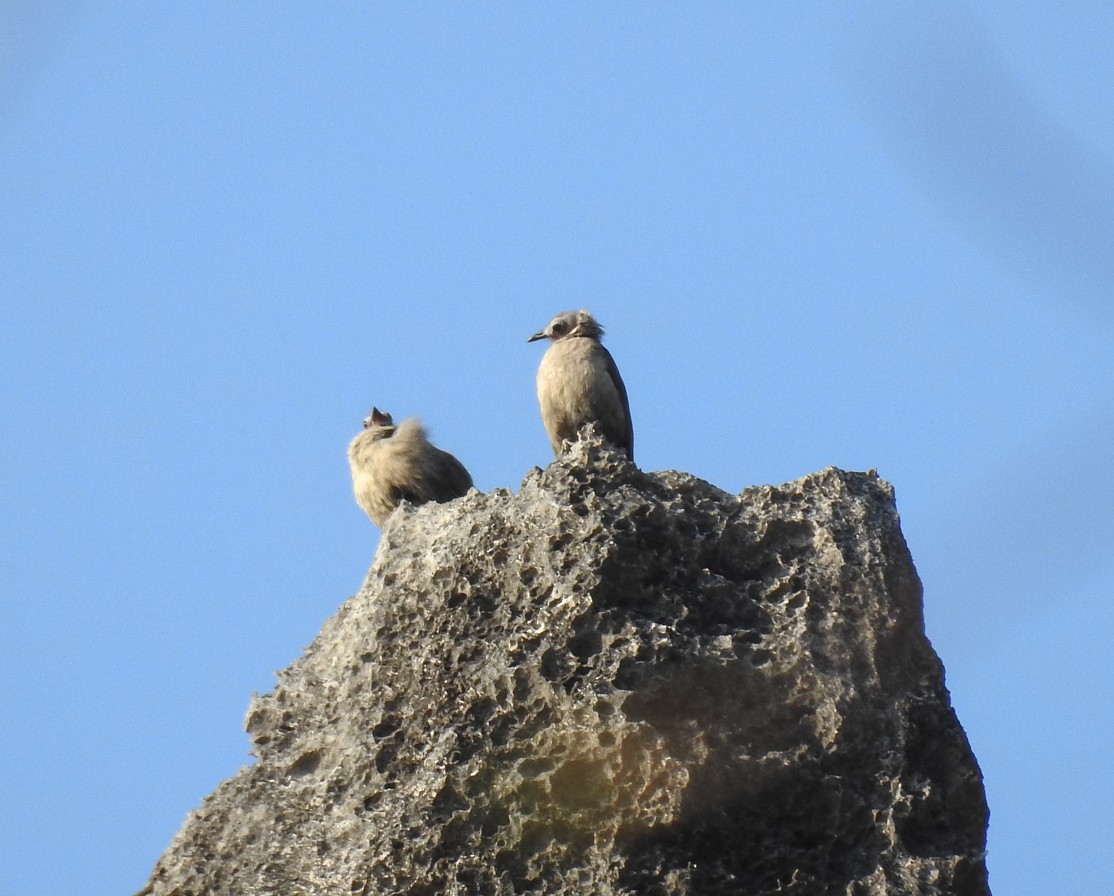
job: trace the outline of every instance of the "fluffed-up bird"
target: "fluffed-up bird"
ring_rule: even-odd
[[[604,329],[586,310],[562,312],[553,317],[546,327],[529,338],[530,342],[545,338],[552,341],[537,370],[537,393],[543,422],[556,456],[560,456],[566,444],[575,440],[581,428],[589,422],[595,421],[606,439],[620,449],[633,461],[633,428],[626,389],[613,358],[600,341]]]
[[[377,526],[381,527],[394,509],[404,500],[416,505],[432,502],[445,502],[464,495],[473,485],[472,478],[464,466],[451,454],[435,447],[429,442],[424,429],[415,417],[394,425],[391,415],[373,408],[370,416],[364,420],[364,430],[351,441],[347,451],[356,501]]]

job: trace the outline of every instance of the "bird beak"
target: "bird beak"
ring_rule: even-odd
[[[546,331],[542,330],[534,334],[528,338],[528,342],[532,342],[541,339],[546,338]]]

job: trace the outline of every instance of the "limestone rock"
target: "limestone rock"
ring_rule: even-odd
[[[920,584],[900,530],[891,487],[874,475],[829,469],[778,487],[758,486],[732,496],[684,472],[643,473],[597,438],[587,437],[551,467],[528,474],[519,493],[471,494],[448,505],[401,506],[388,522],[366,584],[327,623],[303,656],[280,674],[274,692],[254,699],[245,722],[258,760],[218,787],[188,819],[158,862],[143,894],[185,896],[335,894],[670,894],[988,894],[984,856],[987,811],[980,771],[950,704],[940,663],[923,632]]]

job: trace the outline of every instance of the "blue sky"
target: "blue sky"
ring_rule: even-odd
[[[587,306],[601,320],[630,392],[640,467],[685,469],[727,490],[795,478],[828,465],[878,470],[895,485],[904,529],[924,584],[927,631],[945,664],[954,703],[985,773],[992,814],[988,864],[996,893],[1099,892],[1106,887],[1113,667],[1114,315],[1114,7],[1098,3],[838,4],[367,4],[11,2],[0,17],[0,292],[4,296],[0,449],[3,631],[0,759],[5,775],[0,896],[135,891],[190,809],[248,760],[243,711],[363,580],[378,534],[352,500],[344,450],[371,405],[425,420],[436,443],[460,456],[481,488],[510,487],[551,458],[532,389],[541,347],[525,342],[557,310]]]

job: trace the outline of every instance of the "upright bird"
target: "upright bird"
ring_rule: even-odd
[[[633,462],[633,429],[626,389],[612,355],[601,345],[602,327],[586,310],[560,312],[544,328],[529,338],[529,343],[547,337],[551,342],[541,361],[537,374],[537,392],[543,422],[556,456],[560,456],[565,444],[576,439],[581,428],[589,422],[597,422],[606,440],[623,450]]]
[[[416,505],[432,502],[445,502],[464,495],[473,485],[472,478],[464,466],[452,455],[432,445],[419,421],[412,417],[395,426],[390,415],[373,408],[370,416],[364,420],[364,430],[351,441],[347,451],[356,501],[377,526],[382,527],[391,512],[404,500]]]

